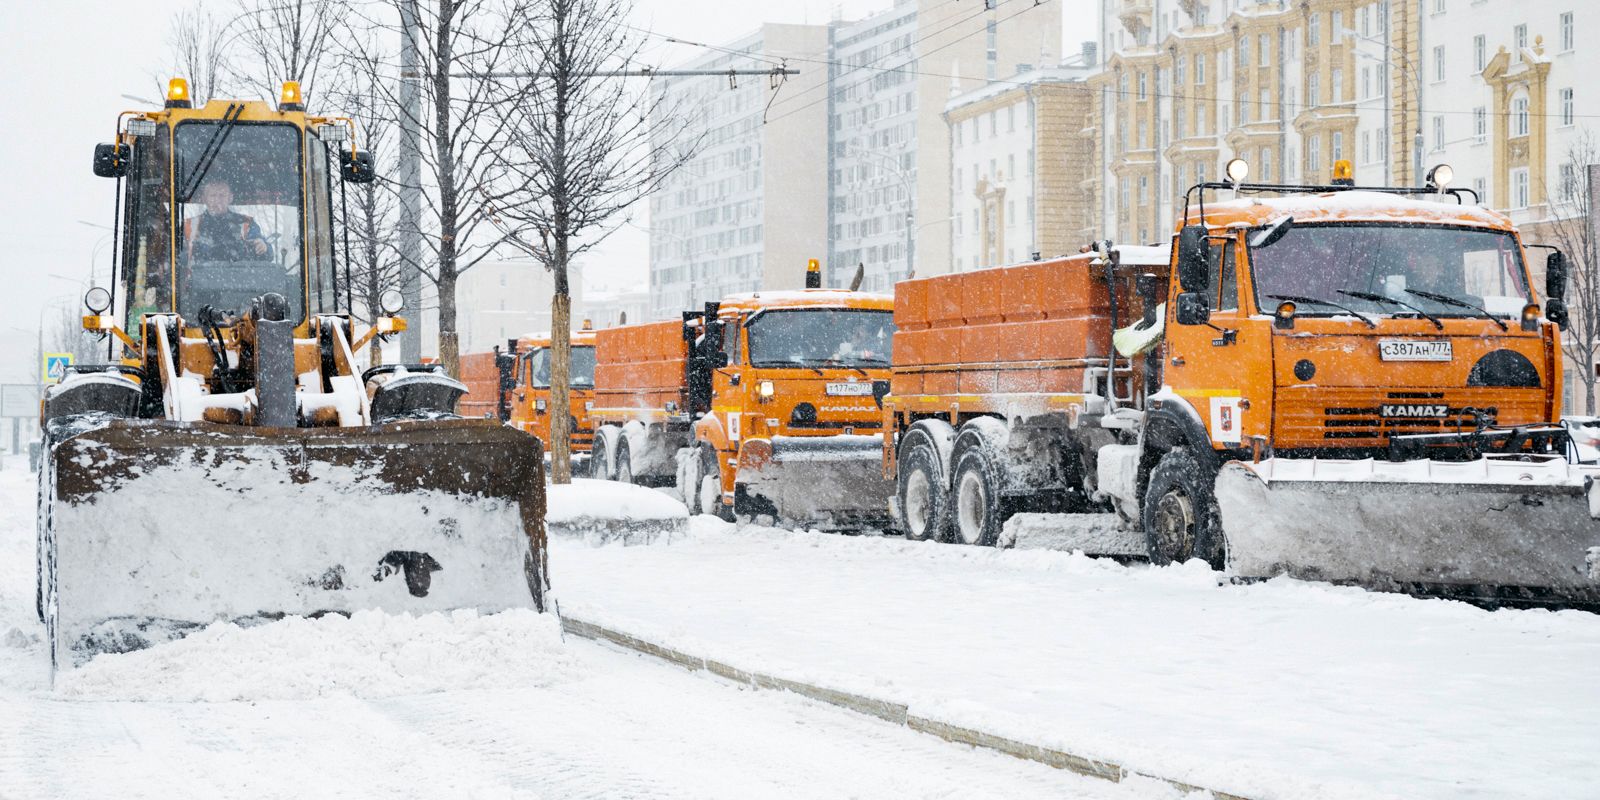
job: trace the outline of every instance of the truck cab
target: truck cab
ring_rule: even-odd
[[[511,390],[508,400],[509,424],[548,442],[552,426],[551,409],[551,338],[548,332],[519,337],[513,351]],[[595,332],[587,319],[581,329],[571,332],[571,354],[569,384],[569,440],[573,455],[585,454],[590,450],[594,428],[588,414],[594,398]]]

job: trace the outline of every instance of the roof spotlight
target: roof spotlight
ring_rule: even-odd
[[[1427,185],[1440,191],[1444,190],[1453,181],[1453,168],[1447,164],[1442,163],[1435,166],[1427,173],[1426,178]]]
[[[1226,163],[1225,169],[1225,173],[1230,181],[1236,184],[1241,183],[1249,176],[1249,164],[1243,159],[1239,158],[1235,158]]]

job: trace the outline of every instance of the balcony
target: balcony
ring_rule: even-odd
[[[1152,25],[1153,17],[1153,0],[1119,0],[1118,7],[1118,19],[1136,42],[1144,43],[1146,36]]]

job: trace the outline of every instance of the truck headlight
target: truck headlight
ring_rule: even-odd
[[[758,385],[758,396],[763,400],[769,400],[775,396],[775,387],[773,381],[769,380],[761,380]]]
[[[543,398],[539,398],[535,400],[535,408],[538,413],[544,413],[547,409],[547,400]]]

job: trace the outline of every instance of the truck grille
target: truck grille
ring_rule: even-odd
[[[1274,438],[1277,447],[1383,446],[1395,435],[1473,431],[1481,414],[1486,423],[1514,425],[1544,421],[1544,399],[1539,390],[1473,389],[1433,391],[1422,390],[1379,392],[1363,389],[1280,389],[1279,422]]]

